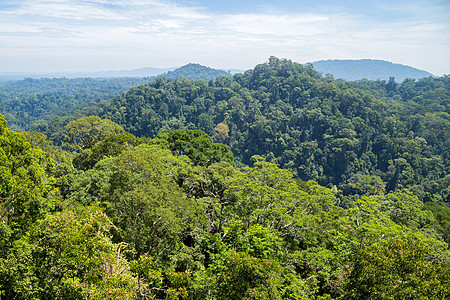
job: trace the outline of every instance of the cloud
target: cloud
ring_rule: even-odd
[[[329,23],[331,17],[320,15],[305,14],[289,15],[250,14],[239,14],[237,15],[225,15],[220,22],[222,26],[231,30],[245,34],[260,35],[292,36],[303,35],[311,35],[323,33],[325,28],[324,24]]]
[[[49,18],[72,20],[93,20],[97,19],[102,20],[122,20],[123,18],[121,15],[110,10],[96,5],[95,3],[85,2],[81,1],[77,2],[65,0],[30,0],[26,1],[22,1],[20,6],[3,12],[4,14],[8,14],[25,17],[39,17],[40,19]]]
[[[318,10],[281,12],[266,10],[259,12],[228,14],[208,11],[202,7],[182,5],[174,1],[160,0],[23,0],[13,1],[4,0],[0,10],[0,59],[4,68],[15,70],[25,61],[32,62],[36,68],[74,68],[92,70],[149,66],[161,67],[174,66],[190,62],[198,62],[215,67],[249,68],[273,55],[290,58],[302,62],[331,58],[380,58],[421,67],[439,74],[450,68],[449,62],[450,28],[446,13],[441,11],[436,19],[429,18],[437,9],[435,5],[427,8],[423,18],[419,18],[420,10],[412,3],[399,19],[368,18],[366,14],[346,11],[342,8],[334,14],[322,6]],[[433,71],[426,66],[433,66]],[[379,8],[385,10],[388,6]]]

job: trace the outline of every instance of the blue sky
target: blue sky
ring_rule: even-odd
[[[440,75],[450,73],[450,1],[430,0],[327,1],[281,0],[276,1],[236,0],[209,1],[203,0],[0,0],[0,72],[70,72],[133,69],[143,67],[174,67],[193,62],[213,67],[247,69],[265,61],[272,55],[302,63],[325,59],[381,59],[412,66]]]

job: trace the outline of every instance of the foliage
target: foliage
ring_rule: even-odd
[[[0,214],[2,226],[7,232],[11,231],[11,234],[15,237],[20,236],[28,227],[31,223],[42,216],[55,205],[52,198],[53,188],[51,179],[45,176],[46,169],[51,168],[52,162],[47,160],[43,152],[40,148],[34,147],[28,142],[23,134],[15,132],[6,127],[6,122],[2,115],[0,115]]]
[[[450,207],[446,206],[444,206],[431,202],[426,202],[422,209],[427,210],[432,212],[434,217],[438,223],[439,224],[434,224],[434,228],[439,232],[442,237],[444,241],[450,244]]]
[[[66,129],[69,135],[66,137],[66,141],[72,145],[74,149],[84,150],[91,148],[98,142],[108,136],[114,134],[119,134],[124,132],[122,127],[109,120],[103,119],[96,116],[90,116],[88,117],[72,121],[66,125]]]
[[[156,256],[167,255],[181,237],[181,233],[194,211],[193,203],[183,196],[176,183],[165,170],[164,161],[156,151],[126,151],[112,160],[112,173],[108,185],[105,186],[102,199],[110,204],[108,213],[120,230],[118,238],[131,244],[138,255],[146,253]]]
[[[84,106],[84,113],[87,107],[95,103],[97,105],[102,101],[109,101],[116,95],[126,91],[133,86],[146,83],[151,79],[149,78],[111,78],[107,79],[81,78],[70,79],[66,78],[45,78],[37,79],[27,78],[23,80],[13,81],[2,84],[0,94],[0,113],[4,114],[10,125],[15,130],[31,130],[36,121],[39,125],[41,131],[46,127],[51,118],[56,115],[60,116],[64,114],[72,114],[74,110]]]
[[[167,72],[167,73],[160,75],[167,78],[174,79],[179,78],[183,76],[190,79],[194,80],[203,79],[207,80],[211,80],[215,79],[220,76],[226,76],[229,74],[222,70],[214,69],[197,64],[190,63],[186,65],[176,69],[177,70]]]
[[[282,271],[280,264],[275,261],[267,260],[261,260],[251,256],[249,254],[242,252],[229,251],[218,255],[216,259],[209,269],[207,285],[203,294],[210,299],[281,299]]]
[[[407,298],[440,299],[448,297],[449,271],[448,233],[449,159],[448,76],[400,83],[376,81],[345,82],[322,76],[311,67],[271,57],[268,62],[235,77],[219,77],[214,81],[159,78],[79,114],[56,118],[44,126],[49,140],[40,132],[18,133],[7,128],[5,119],[0,116],[0,203],[2,221],[0,225],[0,293],[10,299],[297,299],[403,299]],[[66,135],[66,148],[58,148]],[[197,127],[205,129],[212,137],[201,131]]]
[[[14,246],[10,249],[7,258],[0,261],[0,275],[6,287],[6,297],[25,299],[104,299],[129,298],[135,296],[136,281],[128,270],[128,264],[121,253],[124,249],[124,244],[113,244],[108,237],[112,224],[108,217],[96,207],[78,207],[48,216],[35,224],[27,236],[15,242]]]
[[[151,144],[158,144],[168,148],[176,155],[185,155],[189,157],[195,165],[210,165],[217,162],[224,161],[229,163],[233,163],[233,155],[224,144],[213,143],[211,138],[206,134],[200,130],[180,130],[165,131],[160,133],[156,138],[152,140]]]
[[[126,132],[121,133],[112,133],[108,135],[103,139],[97,142],[90,148],[85,149],[81,152],[76,155],[73,159],[73,165],[77,167],[77,169],[85,170],[90,169],[94,167],[96,163],[105,158],[113,157],[118,155],[122,152],[126,150],[132,150],[136,146],[148,142],[147,138],[138,138],[131,134]]]
[[[401,238],[395,238],[386,240],[382,240],[374,246],[365,247],[360,250],[354,268],[350,277],[348,299],[384,299],[389,298],[398,299],[441,299],[446,297],[450,292],[449,288],[450,278],[448,274],[449,266],[448,257],[433,257],[433,251],[427,243],[421,240],[416,237],[407,235]]]

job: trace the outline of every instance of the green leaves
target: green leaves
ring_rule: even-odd
[[[113,174],[108,185],[104,190],[103,200],[109,202],[111,206],[108,213],[120,229],[121,238],[131,244],[138,254],[149,253],[153,255],[166,255],[175,246],[186,223],[191,218],[194,211],[193,203],[183,195],[165,165],[164,157],[160,157],[157,152],[137,151],[127,151],[112,160],[112,165]],[[174,157],[166,151],[165,155]],[[156,150],[157,146],[152,148]]]
[[[254,167],[248,169],[234,177],[227,191],[226,195],[232,205],[230,209],[243,221],[247,228],[252,224],[259,224],[278,229],[286,225],[289,217],[301,201],[301,193],[298,188],[289,171],[280,169],[276,165],[266,162],[260,161],[255,163]]]
[[[0,260],[0,275],[7,284],[6,296],[37,299],[81,299],[85,298],[96,299],[104,298],[109,299],[117,297],[126,298],[136,296],[136,282],[128,270],[128,263],[123,257],[122,253],[126,248],[124,244],[113,244],[109,239],[112,223],[105,213],[96,207],[73,207],[75,208],[51,215],[34,225],[27,236],[15,242],[14,247],[10,250],[6,259]]]
[[[362,248],[358,253],[354,268],[351,274],[346,296],[350,299],[360,299],[364,298],[383,299],[387,298],[402,299],[410,298],[421,299],[434,299],[445,298],[449,291],[449,276],[450,266],[448,261],[449,257],[433,258],[433,251],[430,246],[431,240],[423,240],[418,236],[407,234],[402,236],[381,240],[373,245]]]
[[[330,190],[313,181],[305,182],[261,156],[253,156],[254,166],[236,168],[226,146],[214,143],[207,135],[199,131],[184,130],[166,131],[150,142],[127,133],[115,133],[116,125],[99,132],[87,119],[82,121],[73,136],[83,150],[74,156],[53,148],[41,134],[27,134],[29,144],[23,135],[8,130],[0,117],[0,186],[2,222],[0,226],[0,292],[8,298],[55,299],[345,299],[444,298],[449,292],[449,258],[447,244],[438,241],[447,237],[445,209],[430,204],[424,208],[419,198],[407,190],[397,190],[385,195],[382,178],[364,173],[342,173],[347,176],[345,197],[335,184]],[[360,129],[341,128],[338,133],[328,132],[326,139],[334,133],[342,137],[332,142],[336,149],[326,153],[338,163],[344,149],[358,147],[351,141]],[[411,179],[410,165],[404,158],[391,160],[392,183],[404,175]],[[321,152],[318,141],[301,148],[309,171],[324,174],[325,170],[316,169],[311,158]],[[273,59],[267,67],[273,72],[298,72],[289,68],[285,70]],[[265,84],[282,95],[284,87],[266,78]],[[259,134],[267,134],[266,120],[260,118]],[[350,103],[359,103],[357,92],[345,96]],[[287,145],[294,140],[284,134],[279,141]],[[364,163],[370,164],[377,159],[365,153]],[[233,93],[243,88],[235,85],[233,90],[223,89],[222,93]],[[77,133],[88,134],[92,128],[94,137],[85,139]],[[355,170],[365,167],[354,161],[350,164]],[[78,171],[70,166],[72,156]],[[61,188],[59,194],[52,184]],[[230,84],[224,79],[219,85]]]
[[[242,252],[228,251],[217,256],[213,264],[206,273],[210,276],[204,286],[204,295],[214,299],[281,299],[282,275],[282,267],[278,262],[271,260],[263,260],[253,257],[246,253]]]
[[[91,148],[86,149],[76,155],[73,160],[73,164],[78,168],[76,169],[86,170],[94,167],[96,163],[105,158],[113,157],[118,155],[122,152],[126,150],[132,150],[136,146],[148,142],[147,138],[138,138],[133,135],[129,133],[112,133],[94,144]]]
[[[40,217],[55,205],[47,197],[52,191],[51,181],[46,178],[45,169],[47,163],[44,153],[41,149],[32,147],[23,134],[14,132],[5,127],[6,123],[0,114],[0,215],[2,223],[12,229],[15,235],[20,235],[23,230],[33,221]]]
[[[425,210],[422,210],[423,204],[417,197],[407,190],[401,190],[385,195],[385,200],[383,201],[381,209],[389,214],[389,216],[395,223],[404,225],[414,230],[419,230],[427,225],[433,223],[434,219],[431,213]]]
[[[116,134],[124,132],[123,128],[115,123],[107,119],[102,119],[97,116],[91,116],[69,122],[66,127],[68,134],[65,140],[72,145],[73,149],[82,150],[90,148],[97,142],[112,134]]]
[[[155,144],[159,144],[171,150],[176,155],[185,155],[189,157],[195,165],[203,165],[205,166],[222,161],[230,163],[233,163],[233,155],[224,144],[213,143],[211,138],[205,133],[200,130],[180,130],[166,131],[159,134],[151,143]]]

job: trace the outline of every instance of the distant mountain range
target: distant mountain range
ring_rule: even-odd
[[[137,78],[162,76],[173,79],[183,76],[194,80],[201,79],[211,80],[221,76],[233,75],[237,73],[243,73],[243,70],[231,69],[226,71],[207,67],[199,64],[191,63],[178,68],[158,68],[146,67],[133,70],[106,71],[86,73],[31,73],[9,72],[0,73],[0,81],[15,80],[20,80],[26,78],[32,78],[36,79],[43,78],[81,78],[85,77],[98,78],[132,77]],[[324,74],[331,74],[337,79],[344,79],[350,81],[364,79],[375,80],[379,79],[388,81],[390,77],[394,77],[397,82],[401,82],[407,78],[419,79],[424,77],[435,76],[428,72],[408,66],[381,60],[361,59],[363,60],[327,60],[317,61],[312,63],[315,69]]]
[[[132,70],[116,70],[93,72],[89,72],[83,73],[79,72],[75,73],[53,72],[44,73],[12,72],[0,72],[0,80],[4,81],[7,80],[20,80],[26,78],[40,79],[41,78],[60,78],[64,77],[69,78],[83,78],[87,77],[96,78],[126,77],[151,77],[155,76],[171,71],[175,70],[177,68],[159,68],[146,67]]]
[[[384,80],[389,80],[390,77],[394,77],[397,82],[402,82],[405,78],[419,79],[425,77],[434,76],[433,74],[416,68],[400,64],[394,64],[394,63],[382,60],[363,59],[361,60],[327,60],[317,61],[312,63],[315,69],[324,74],[332,74],[337,79],[343,79],[351,81],[363,79],[375,80],[379,79]]]
[[[93,77],[95,78],[100,77],[104,78],[113,77],[150,77],[157,76],[164,73],[175,70],[177,68],[159,68],[145,67],[143,68],[142,68],[131,70],[107,71],[103,71],[90,73],[86,74],[89,76],[81,76],[84,77]]]
[[[87,77],[94,78],[106,78],[129,77],[134,77],[136,78],[161,76],[173,79],[183,76],[194,80],[201,79],[205,79],[210,80],[220,76],[227,76],[243,72],[242,70],[232,69],[226,71],[212,68],[193,63],[177,68],[157,68],[147,67],[131,70],[116,70],[85,73],[64,73],[60,72],[56,73],[37,73],[15,72],[0,72],[0,81],[19,80],[26,78],[40,79],[41,78],[83,78]]]

